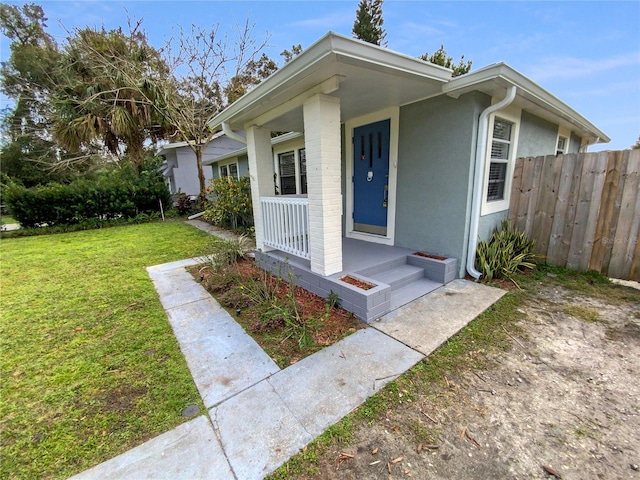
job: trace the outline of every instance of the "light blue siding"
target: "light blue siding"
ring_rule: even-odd
[[[582,143],[582,138],[572,133],[570,139],[568,153],[579,153],[579,150]]]
[[[459,259],[460,276],[464,275],[465,265],[464,260],[467,242],[473,162],[475,153],[478,117],[483,110],[490,105],[490,97],[474,91],[457,99],[442,96],[402,107],[400,111],[400,126],[395,245]]]
[[[535,116],[523,110],[521,117],[521,121],[517,149],[517,157],[525,157],[545,155],[554,155],[556,152],[558,132],[559,126]]]

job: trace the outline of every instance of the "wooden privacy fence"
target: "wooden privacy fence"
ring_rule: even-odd
[[[516,159],[510,204],[509,218],[512,223],[536,242],[536,253],[546,256],[547,263],[581,271],[594,270],[614,278],[640,280],[640,150],[624,150]]]

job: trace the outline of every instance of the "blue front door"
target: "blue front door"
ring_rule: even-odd
[[[354,231],[383,235],[387,235],[387,216],[389,163],[390,119],[363,126],[354,129],[353,146],[354,155],[353,182],[353,225]]]

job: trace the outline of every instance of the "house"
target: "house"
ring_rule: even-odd
[[[338,294],[344,307],[369,321],[455,278],[479,275],[473,264],[478,239],[483,239],[507,216],[514,162],[517,157],[577,152],[594,143],[610,141],[606,135],[572,108],[508,65],[500,62],[453,79],[448,69],[331,32],[211,120],[210,126],[227,132],[244,129],[252,193],[258,259],[263,267],[275,271],[290,270],[300,285],[320,295]],[[271,141],[272,131],[300,132],[298,136],[273,146]]]
[[[195,197],[200,193],[199,179],[195,154],[187,142],[169,143],[161,147],[157,154],[163,157],[162,172],[167,180],[171,194],[183,193]],[[211,140],[203,153],[203,164],[216,158],[243,147],[245,143],[229,137],[222,132],[218,132]],[[213,176],[210,168],[204,168],[205,180],[208,184]]]
[[[276,177],[276,192],[285,195],[296,193],[296,189],[303,189],[306,194],[306,185],[305,174],[300,174],[297,169],[304,168],[304,162],[296,161],[300,154],[300,149],[304,149],[304,139],[302,133],[296,132],[291,132],[271,138],[271,143],[274,154],[274,170]],[[229,177],[238,178],[249,175],[247,147],[245,143],[243,147],[220,156],[202,161],[204,165],[210,167],[212,178]],[[284,153],[288,155],[288,160],[280,159]],[[299,184],[301,178],[304,183],[304,187]]]

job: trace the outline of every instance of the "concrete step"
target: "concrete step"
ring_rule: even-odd
[[[407,264],[407,256],[401,256],[382,263],[357,271],[358,274],[371,278],[375,278],[374,276],[378,274],[383,273],[396,267],[402,266]]]
[[[402,288],[395,290],[391,292],[390,303],[391,301],[390,307],[392,311],[411,302],[424,295],[433,291],[442,286],[442,284],[425,278],[421,278],[403,286]]]
[[[422,268],[406,264],[396,265],[386,270],[370,276],[373,279],[391,286],[392,290],[395,290],[415,281],[425,277],[424,269]]]

